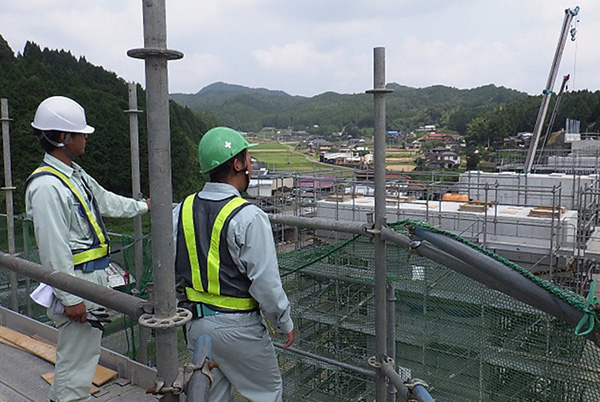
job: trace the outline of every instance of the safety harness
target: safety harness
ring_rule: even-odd
[[[74,195],[79,202],[84,216],[92,230],[94,237],[93,243],[88,249],[72,250],[75,269],[80,269],[84,272],[91,272],[95,270],[107,268],[109,260],[108,258],[109,250],[108,239],[102,224],[96,218],[85,198],[73,183],[67,176],[51,166],[45,164],[38,167],[27,179],[26,185],[36,177],[43,175],[51,175],[58,178]],[[98,207],[93,196],[90,202],[99,215]],[[88,185],[84,182],[84,186]]]

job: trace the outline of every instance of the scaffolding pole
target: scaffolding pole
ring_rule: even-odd
[[[156,339],[157,385],[164,384],[167,389],[171,388],[178,374],[177,329],[177,311],[175,295],[174,260],[174,249],[172,231],[172,185],[168,87],[168,60],[182,59],[183,53],[166,49],[166,13],[165,0],[143,0],[144,48],[128,50],[128,56],[135,58],[144,59],[146,80],[146,104],[150,183],[152,234],[153,276],[156,309],[154,318],[167,324],[155,329]],[[179,399],[173,392],[166,392],[163,397],[164,402],[175,402]]]
[[[83,279],[45,267],[30,261],[25,260],[0,251],[0,268],[4,268],[11,271],[73,294],[78,296],[84,299],[89,300],[134,318],[139,318],[143,313],[152,313],[153,307],[149,302],[108,287],[99,285]]]
[[[128,93],[129,109],[124,112],[129,115],[131,159],[132,185],[132,197],[138,200],[142,199],[141,186],[140,161],[139,132],[139,124],[138,115],[143,112],[138,110],[137,87],[136,83],[128,83]],[[139,294],[141,287],[144,267],[143,262],[142,223],[142,217],[138,215],[134,219],[134,259],[136,286],[136,294]],[[140,344],[138,360],[143,364],[147,364],[148,360],[147,355],[147,341],[148,331],[145,327],[140,326],[139,340]]]
[[[12,177],[9,124],[8,103],[7,99],[3,98],[0,101],[1,106],[2,138],[3,147],[4,167],[5,184],[2,188],[5,192],[6,196],[7,226],[8,253],[14,256],[16,248],[15,245],[14,215],[13,192],[16,188],[12,184]],[[10,275],[11,299],[12,309],[18,313],[18,299],[17,295],[18,287],[18,281],[17,274],[11,271]]]
[[[365,92],[373,94],[374,100],[374,137],[375,197],[374,236],[375,270],[375,343],[376,361],[381,361],[387,353],[386,306],[386,246],[380,235],[380,231],[385,223],[386,205],[386,171],[385,167],[386,147],[386,122],[385,95],[392,91],[385,88],[385,48],[377,46],[374,50],[374,88]],[[376,378],[376,401],[381,402],[387,400],[387,395],[385,376],[382,370],[378,368]]]

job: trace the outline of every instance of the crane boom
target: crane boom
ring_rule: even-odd
[[[542,102],[538,114],[525,163],[524,168],[524,173],[530,173],[532,168],[535,155],[540,136],[548,109],[549,103],[563,52],[572,19],[579,13],[579,5],[572,10],[566,8],[561,32],[546,86],[542,93]],[[574,31],[571,31],[572,38],[574,38]]]
[[[562,96],[567,86],[567,83],[570,78],[570,74],[566,74],[568,75],[563,76],[563,81],[560,89],[557,95],[556,101],[545,133],[544,139],[541,144],[540,151],[543,151],[544,148],[549,139],[551,132],[555,122],[556,117],[560,104]],[[538,158],[538,163],[540,163],[541,154]]]

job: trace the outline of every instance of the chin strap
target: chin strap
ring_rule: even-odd
[[[72,161],[75,157],[66,147],[66,145],[69,141],[71,137],[71,133],[65,133],[65,138],[63,142],[61,143],[53,140],[48,137],[45,132],[42,131],[42,137],[49,143],[57,148],[63,148],[67,155]]]
[[[71,135],[70,133],[66,133],[65,140],[61,143],[53,140],[48,137],[45,132],[42,131],[42,135],[45,140],[52,145],[58,148],[64,148],[66,143],[70,140]]]

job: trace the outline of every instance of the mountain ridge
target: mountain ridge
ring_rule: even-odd
[[[173,93],[169,96],[172,100],[195,111],[214,113],[222,123],[246,131],[258,131],[264,126],[285,127],[291,126],[298,127],[328,126],[340,128],[348,124],[355,124],[361,128],[372,126],[372,95],[365,93],[345,94],[329,91],[310,97],[288,94],[284,91],[261,88],[252,88],[237,84],[230,84],[223,82],[215,82],[203,88],[194,94]],[[530,96],[525,93],[491,84],[471,89],[461,89],[440,85],[422,88],[416,88],[390,82],[386,87],[393,90],[386,98],[389,121],[394,128],[408,130],[415,125],[432,124],[439,124],[442,115],[448,115],[464,107],[481,109],[520,100]]]

